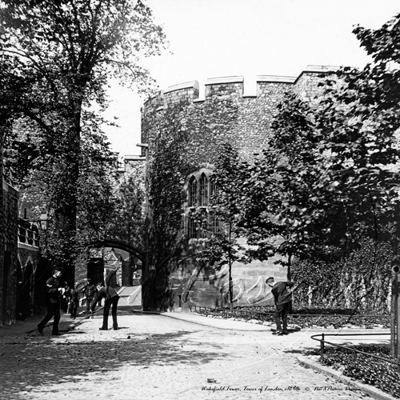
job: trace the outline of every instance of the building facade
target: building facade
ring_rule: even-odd
[[[2,160],[0,159],[0,167],[2,182],[2,187],[0,193],[0,326],[13,324],[16,320],[17,294],[17,274],[18,252],[17,238],[18,226],[18,192],[12,185],[3,172]],[[2,153],[0,148],[0,157]]]
[[[191,209],[201,207],[205,212],[209,212],[210,199],[215,189],[212,184],[213,158],[218,152],[219,143],[228,142],[236,149],[240,157],[249,161],[268,144],[269,134],[278,105],[283,99],[286,92],[295,92],[301,99],[312,102],[322,89],[317,85],[336,68],[320,66],[309,66],[296,77],[258,76],[256,83],[256,93],[247,94],[244,78],[239,76],[208,79],[206,83],[203,98],[199,97],[199,83],[195,81],[173,86],[146,102],[142,109],[142,143],[147,145],[150,158],[155,151],[160,133],[158,121],[168,119],[175,123],[178,118],[180,134],[186,135],[189,146],[186,157],[198,157],[196,168],[186,174],[184,188],[185,194],[182,203],[182,229],[190,247],[203,246],[207,239],[206,235],[199,233],[189,215]],[[228,266],[216,271],[212,265],[200,265],[188,257],[172,269],[168,277],[169,287],[173,294],[170,307],[206,306],[213,307],[226,305],[228,300]],[[273,276],[278,280],[286,279],[286,269],[275,264],[276,258],[271,258],[266,262],[254,261],[249,264],[234,263],[232,270],[235,305],[243,306],[271,304],[272,297],[265,283],[266,277]],[[185,111],[177,111],[175,118],[170,118],[169,113],[178,108]],[[192,124],[191,117],[203,120]],[[211,212],[208,217],[211,222],[213,217]]]
[[[50,276],[50,270],[46,265],[45,260],[40,257],[39,229],[38,224],[30,222],[26,219],[18,218],[18,250],[17,273],[17,319],[23,320],[34,315],[40,314],[44,309],[46,300],[45,295],[46,291],[45,282]]]
[[[39,224],[30,222],[32,215],[30,210],[31,206],[20,199],[20,193],[15,187],[11,176],[5,173],[2,168],[2,189],[0,195],[0,311],[0,326],[14,324],[18,318],[22,320],[41,313],[45,307],[46,297],[45,281],[51,275],[45,261],[40,257],[39,238]]]

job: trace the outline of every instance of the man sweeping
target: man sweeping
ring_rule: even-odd
[[[271,291],[274,297],[276,309],[275,313],[276,331],[277,335],[288,335],[287,325],[287,321],[288,315],[291,309],[292,301],[292,291],[291,289],[294,285],[294,283],[290,281],[275,282],[274,277],[270,277],[266,280],[266,284],[271,287]]]

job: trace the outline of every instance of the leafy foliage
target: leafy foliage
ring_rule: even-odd
[[[242,230],[238,225],[241,209],[241,200],[242,196],[241,192],[237,190],[237,183],[246,170],[243,166],[247,164],[240,159],[236,150],[228,143],[224,143],[219,148],[219,153],[212,171],[211,180],[214,191],[211,196],[210,203],[208,207],[210,213],[206,213],[204,208],[199,208],[191,210],[190,217],[194,220],[195,224],[207,239],[204,245],[194,255],[197,261],[205,262],[210,265],[219,270],[225,265],[232,265],[232,263],[237,261],[246,262],[247,258],[244,253],[245,248],[238,243],[242,235]]]
[[[137,248],[144,249],[145,227],[144,203],[145,199],[144,174],[144,165],[135,166],[121,177],[117,186],[114,190],[114,200],[113,204],[114,208],[114,213],[108,227],[107,234],[112,237],[126,242]]]
[[[294,293],[294,301],[300,307],[319,307],[348,308],[364,310],[372,310],[379,313],[388,311],[390,304],[392,247],[387,243],[376,244],[372,239],[364,239],[359,249],[353,251],[348,257],[336,262],[297,260],[293,266],[293,279],[297,282],[297,287]]]
[[[0,107],[2,118],[12,120],[16,134],[10,138],[10,150],[27,156],[18,172],[20,177],[46,190],[42,199],[51,216],[55,243],[51,250],[58,258],[58,262],[66,267],[66,278],[73,282],[73,266],[80,240],[77,236],[78,215],[88,205],[94,206],[96,196],[89,196],[89,185],[105,189],[98,198],[101,202],[94,207],[106,209],[110,188],[106,178],[113,157],[101,132],[101,126],[104,122],[99,114],[107,107],[106,87],[110,78],[119,77],[123,84],[134,87],[140,92],[147,92],[152,83],[148,71],[140,67],[139,58],[157,54],[163,49],[165,38],[162,29],[153,22],[151,10],[139,1],[79,1],[75,0],[47,1],[9,0],[3,2],[0,11],[1,30],[0,35],[0,63],[2,67],[0,75],[1,101]],[[98,217],[102,214],[91,209],[90,213]],[[97,103],[96,113],[89,108]],[[85,223],[88,219],[80,214],[81,221]],[[24,127],[22,133],[19,125],[21,121]],[[88,197],[85,202],[81,196]],[[17,159],[12,164],[19,164]]]
[[[244,208],[243,208],[241,225],[245,228],[249,243],[255,246],[252,256],[263,260],[277,253],[288,258],[281,263],[290,266],[293,257],[308,257],[317,251],[322,244],[326,244],[328,236],[336,219],[338,208],[333,191],[333,187],[325,167],[325,159],[320,149],[321,135],[315,128],[311,118],[312,111],[309,105],[299,99],[293,94],[287,93],[279,108],[272,127],[272,133],[268,146],[248,169],[248,177],[243,185]]]
[[[244,205],[241,224],[245,228],[249,243],[255,246],[252,256],[262,260],[276,254],[286,257],[282,264],[290,266],[293,258],[337,261],[359,247],[363,238],[369,237],[377,241],[393,241],[393,227],[396,223],[396,208],[399,202],[398,187],[399,159],[397,131],[399,127],[399,95],[398,42],[395,38],[399,31],[400,15],[379,30],[373,31],[358,27],[354,30],[361,43],[373,57],[374,62],[360,71],[352,68],[343,68],[320,83],[324,94],[309,104],[289,92],[279,106],[272,127],[272,134],[268,146],[249,168],[249,175],[243,186]]]
[[[221,149],[226,140],[226,133],[233,127],[237,113],[237,105],[231,101],[220,102],[213,100],[200,105],[178,104],[156,114],[147,116],[149,152],[149,161],[147,182],[150,202],[150,210],[148,248],[151,259],[149,264],[155,267],[154,285],[152,290],[156,293],[155,300],[164,307],[163,302],[168,303],[168,289],[167,278],[170,272],[179,262],[188,257],[188,241],[184,234],[184,227],[182,218],[184,201],[186,200],[185,183],[188,175],[205,165],[209,165],[216,160]],[[159,307],[154,304],[150,307]]]
[[[321,361],[323,365],[331,366],[336,369],[341,369],[343,375],[347,376],[362,382],[376,387],[397,398],[400,397],[399,373],[394,359],[390,358],[390,349],[388,346],[372,345],[358,345],[353,346],[349,349],[335,348],[328,347]],[[388,362],[378,359],[373,358],[374,355],[388,360]],[[360,351],[367,354],[355,353],[352,349]]]

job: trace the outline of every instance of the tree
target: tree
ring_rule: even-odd
[[[397,52],[399,31],[399,15],[393,20],[376,31],[357,27],[354,31],[374,61],[362,70],[343,68],[327,79],[321,81],[324,91],[322,96],[309,105],[289,94],[281,105],[273,125],[273,135],[268,147],[250,168],[251,178],[246,185],[248,200],[244,222],[248,228],[249,241],[259,246],[255,253],[260,258],[277,253],[287,256],[289,266],[293,256],[308,258],[313,255],[324,256],[326,246],[340,256],[349,255],[367,235],[377,242],[390,238],[394,222],[394,210],[398,201],[398,147],[396,143],[396,132],[399,128],[399,93],[400,75]],[[275,237],[281,237],[280,241],[272,242]]]
[[[232,266],[234,262],[247,262],[248,259],[245,254],[245,247],[239,242],[243,235],[243,229],[237,224],[240,220],[242,205],[242,194],[238,187],[240,187],[239,183],[244,181],[247,170],[245,161],[241,161],[238,153],[230,143],[224,143],[218,149],[219,153],[213,170],[212,181],[214,189],[209,207],[209,214],[205,213],[203,208],[196,209],[190,216],[202,234],[201,236],[207,236],[203,245],[195,249],[194,256],[197,261],[205,262],[213,266],[216,270],[220,270],[223,266],[228,265],[229,302],[230,309],[233,310],[233,295]]]
[[[138,167],[127,173],[121,178],[114,192],[115,199],[114,206],[114,212],[112,219],[109,223],[108,233],[110,236],[126,242],[138,248],[145,249],[144,240],[145,236],[144,227],[144,205],[145,197],[144,178],[143,165]]]
[[[320,251],[321,247],[326,244],[335,220],[334,216],[338,213],[338,206],[333,194],[333,187],[325,168],[326,158],[322,153],[320,147],[321,134],[315,129],[310,106],[291,93],[287,93],[278,108],[278,112],[274,120],[268,145],[248,168],[248,175],[242,185],[243,204],[240,225],[244,228],[250,245],[255,246],[249,252],[252,257],[263,260],[277,254],[283,256],[281,264],[288,267],[287,275],[290,280],[290,267],[294,257],[307,257]]]
[[[89,107],[96,102],[100,113],[107,107],[106,89],[109,78],[118,76],[124,84],[137,88],[143,94],[152,82],[147,70],[140,67],[139,58],[159,54],[165,40],[163,30],[153,22],[151,10],[139,1],[69,0],[49,1],[8,0],[3,2],[0,11],[1,30],[0,39],[0,61],[8,67],[1,77],[1,82],[7,85],[1,90],[10,95],[13,85],[20,89],[17,93],[22,95],[10,102],[14,119],[23,116],[39,131],[47,165],[52,163],[59,184],[53,187],[51,205],[59,241],[62,245],[58,262],[64,266],[69,280],[73,281],[74,259],[76,255],[76,240],[78,199],[79,195],[76,183],[80,179],[82,159],[82,138],[98,121],[98,112],[89,112]]]
[[[344,175],[340,182],[350,191],[359,193],[358,198],[353,200],[351,206],[361,203],[372,214],[374,238],[378,239],[382,225],[386,223],[386,217],[398,199],[398,174],[399,168],[398,137],[400,106],[400,71],[399,67],[400,33],[400,13],[375,31],[357,26],[353,32],[360,41],[360,44],[372,58],[372,62],[368,64],[360,71],[350,68],[345,68],[337,72],[342,85],[330,85],[326,93],[326,98],[321,104],[319,123],[326,133],[325,146],[335,154],[335,164],[331,167]],[[344,143],[352,144],[344,148]]]
[[[368,66],[361,72],[350,69],[344,69],[338,72],[340,84],[329,82],[324,98],[315,114],[316,128],[323,132],[321,147],[329,156],[328,170],[335,187],[335,193],[342,206],[350,248],[365,235],[371,236],[376,241],[383,239],[387,218],[396,196],[397,177],[394,166],[399,158],[395,146],[395,131],[400,125],[394,116],[399,112],[387,102],[378,82],[373,83],[375,78],[370,76],[370,66]]]

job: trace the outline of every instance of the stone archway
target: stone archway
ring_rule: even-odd
[[[99,248],[110,248],[114,249],[123,250],[129,253],[137,261],[141,264],[141,268],[136,269],[142,272],[145,265],[146,258],[146,254],[144,250],[135,247],[129,244],[118,239],[108,238],[107,239],[90,243],[87,247],[88,249]],[[95,263],[101,264],[101,260],[93,261],[93,259],[90,263],[91,268],[96,269]],[[132,282],[128,284],[126,280],[122,279],[124,282],[123,286],[129,286],[135,283]],[[129,269],[126,265],[122,267],[122,272],[125,268],[125,272],[129,272],[130,268]],[[98,270],[102,269],[102,265],[98,265]],[[131,279],[134,272],[130,271]],[[99,276],[98,273],[94,272],[94,276]],[[135,281],[135,279],[132,280]]]
[[[107,240],[93,242],[88,245],[86,249],[101,248],[111,248],[112,250],[123,250],[130,254],[136,260],[134,264],[130,258],[128,262],[122,262],[119,278],[122,279],[115,285],[121,289],[119,289],[120,301],[121,306],[125,305],[134,307],[139,306],[141,307],[142,301],[142,275],[141,273],[145,267],[146,257],[146,253],[141,249],[139,249],[125,242],[115,239],[105,239]],[[104,259],[100,258],[90,258],[88,265],[87,278],[93,281],[99,282],[104,279],[107,272],[109,273],[113,270],[109,270],[104,263]],[[139,272],[139,276],[134,276]],[[114,286],[115,282],[114,283],[110,286]],[[136,266],[136,268],[131,268]]]
[[[144,251],[133,246],[125,242],[121,241],[117,239],[104,239],[106,240],[93,242],[88,245],[87,248],[92,248],[109,247],[121,249],[126,251],[138,258],[140,261],[144,262],[145,260],[145,251]]]

